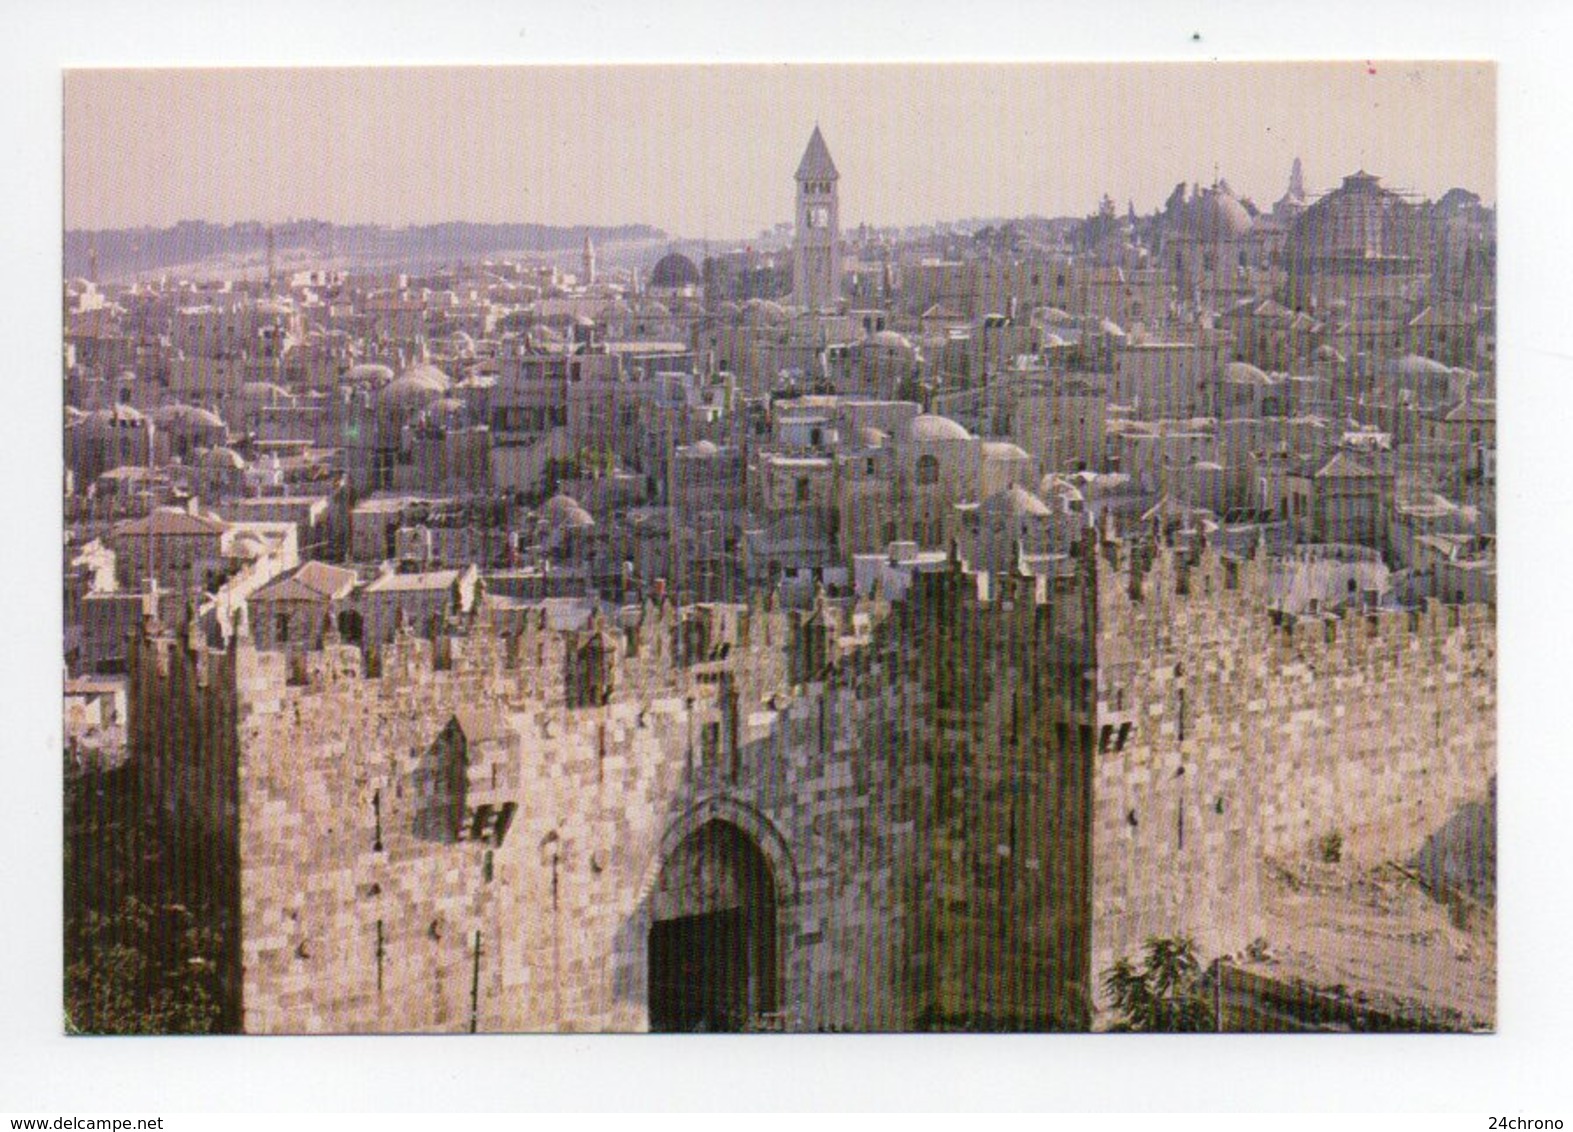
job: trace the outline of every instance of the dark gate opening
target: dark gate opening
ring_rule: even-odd
[[[650,1029],[659,1032],[735,1032],[752,1028],[777,1010],[776,893],[769,865],[756,845],[735,826],[713,821],[684,840],[663,867],[654,898],[648,944],[648,1004]]]
[[[660,1032],[737,1032],[746,1026],[749,1015],[749,965],[746,916],[742,907],[654,923],[650,937],[650,1029]]]

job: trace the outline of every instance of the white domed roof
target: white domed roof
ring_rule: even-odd
[[[409,368],[378,392],[377,403],[379,410],[394,412],[416,410],[444,396],[451,389],[451,381],[440,369],[429,364],[421,364]]]
[[[246,463],[242,457],[232,449],[224,446],[219,446],[206,450],[199,459],[200,468],[213,471],[238,471],[245,469]]]
[[[223,430],[227,428],[223,419],[213,412],[194,406],[179,403],[162,406],[151,414],[160,428],[169,431],[178,431],[208,429]]]
[[[1003,507],[1013,516],[1022,516],[1027,515],[1043,517],[1052,515],[1052,511],[1040,498],[1019,485],[1012,485],[993,496],[986,502]]]
[[[952,419],[938,415],[925,413],[914,417],[908,428],[908,439],[919,442],[969,440],[973,438],[965,427]]]
[[[1414,354],[1409,354],[1393,363],[1394,372],[1402,376],[1414,376],[1437,375],[1449,373],[1449,368],[1440,362]]]
[[[915,349],[910,340],[900,333],[890,330],[883,330],[871,335],[869,340],[872,344],[894,350],[910,353]]]
[[[1267,374],[1258,368],[1248,363],[1236,361],[1227,364],[1224,369],[1224,380],[1238,384],[1253,385],[1263,385],[1270,384],[1270,379]]]
[[[240,399],[245,403],[254,405],[273,404],[292,399],[292,395],[279,385],[268,382],[250,382],[243,385],[240,390]]]
[[[789,317],[784,307],[774,301],[763,299],[750,299],[742,305],[742,315],[745,322],[754,322],[772,324],[786,321]]]
[[[542,517],[552,528],[580,528],[594,525],[594,519],[577,501],[564,494],[558,494],[549,499],[543,506],[541,512]]]
[[[859,446],[865,448],[875,449],[884,447],[888,439],[887,433],[877,428],[864,426],[856,429],[854,435]]]

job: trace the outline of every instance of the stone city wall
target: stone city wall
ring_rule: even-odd
[[[1190,934],[1204,957],[1230,953],[1273,931],[1262,910],[1260,872],[1264,858],[1319,854],[1323,838],[1337,834],[1343,856],[1371,864],[1409,859],[1461,804],[1484,796],[1495,770],[1495,627],[1492,607],[1431,605],[1423,611],[1297,618],[1266,611],[1266,563],[1162,549],[1132,585],[1132,555],[1107,546],[1099,568],[1098,745],[1093,831],[1093,976],[1123,955],[1137,956],[1146,937]]]
[[[763,1022],[786,1029],[1084,1028],[1095,1023],[1098,973],[1154,935],[1193,934],[1204,957],[1238,950],[1266,930],[1260,890],[1263,857],[1309,853],[1331,832],[1357,860],[1407,859],[1459,804],[1484,793],[1494,766],[1494,625],[1489,609],[1467,606],[1290,622],[1265,610],[1265,564],[1086,538],[1071,577],[979,576],[959,562],[917,579],[904,601],[818,602],[805,612],[753,606],[646,607],[633,622],[549,630],[537,613],[485,609],[435,642],[403,632],[380,651],[329,643],[317,653],[261,653],[241,630],[229,654],[166,640],[143,642],[132,675],[133,739],[149,782],[217,844],[214,884],[238,884],[245,1030],[257,1032],[640,1030],[651,1024],[653,925],[759,900],[771,944],[747,991]]]

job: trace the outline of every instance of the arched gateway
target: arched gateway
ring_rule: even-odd
[[[665,859],[652,895],[648,953],[648,1002],[650,1030],[661,1032],[739,1031],[778,1010],[780,983],[777,937],[778,886],[770,861],[752,836],[728,821],[713,818],[685,835]]]

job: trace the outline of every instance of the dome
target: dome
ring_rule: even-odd
[[[1038,497],[1019,485],[1013,485],[990,498],[988,502],[996,506],[1002,506],[1013,517],[1027,516],[1046,517],[1052,515],[1051,509]]]
[[[451,382],[445,373],[436,367],[428,364],[420,364],[409,368],[378,392],[377,403],[379,411],[394,412],[412,412],[447,394],[451,387]]]
[[[1252,224],[1250,213],[1232,193],[1221,187],[1200,192],[1187,205],[1182,218],[1181,229],[1183,233],[1198,241],[1210,243],[1236,241],[1244,238],[1250,231]]]
[[[889,434],[877,428],[864,426],[856,429],[854,433],[858,447],[871,449],[884,448]]]
[[[656,288],[679,288],[698,285],[702,282],[699,270],[689,258],[677,252],[672,252],[661,258],[652,270],[649,280],[649,286]]]
[[[696,457],[712,457],[718,454],[719,450],[715,444],[708,440],[701,440],[687,447],[686,451],[688,455]]]
[[[154,411],[152,415],[155,422],[162,430],[173,432],[212,430],[224,431],[227,427],[222,418],[210,411],[186,404],[171,404]]]
[[[1271,380],[1266,373],[1254,366],[1244,362],[1232,362],[1225,365],[1223,379],[1229,382],[1246,385],[1263,385],[1270,384]]]
[[[664,304],[658,301],[650,301],[641,307],[641,312],[645,317],[654,318],[664,318],[670,316],[670,309]]]
[[[292,399],[292,395],[277,384],[266,382],[250,382],[243,385],[239,392],[240,400],[249,405],[272,405]]]
[[[869,340],[871,344],[891,350],[910,354],[915,352],[915,348],[909,339],[897,332],[885,329],[870,336]]]
[[[784,307],[774,301],[756,298],[746,301],[740,309],[745,322],[772,324],[787,321],[789,317]]]
[[[920,443],[943,441],[971,440],[971,435],[964,426],[953,420],[942,416],[931,414],[922,414],[914,417],[908,428],[908,439]]]
[[[1448,367],[1439,362],[1411,353],[1393,363],[1394,372],[1400,376],[1411,377],[1433,375],[1443,375],[1450,372]]]
[[[1316,348],[1313,354],[1313,360],[1321,362],[1331,362],[1341,364],[1346,361],[1345,357],[1329,344],[1324,343]]]
[[[564,494],[557,494],[547,501],[541,509],[541,516],[550,527],[556,529],[589,527],[594,525],[594,519],[578,502]]]
[[[219,446],[205,451],[199,459],[199,465],[202,469],[210,471],[239,471],[244,469],[246,464],[243,458],[231,448]]]

